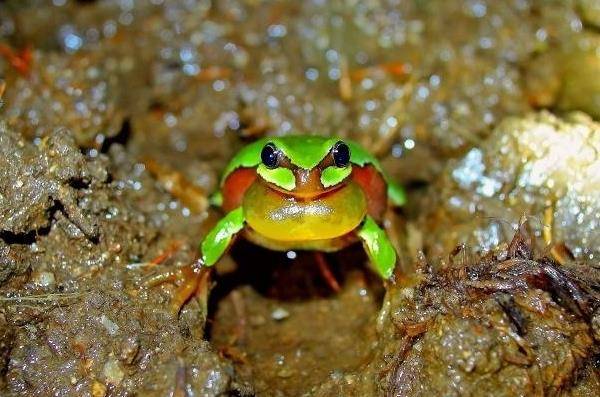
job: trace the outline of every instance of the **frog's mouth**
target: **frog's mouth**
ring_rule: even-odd
[[[337,184],[328,188],[322,188],[315,190],[299,190],[299,189],[292,191],[286,190],[274,184],[267,182],[268,188],[278,193],[282,196],[286,198],[294,198],[300,201],[307,201],[321,198],[324,196],[335,193],[336,191],[345,188],[346,183]]]
[[[242,205],[247,224],[256,232],[267,238],[278,241],[299,242],[332,239],[351,233],[362,222],[367,211],[367,205],[366,198],[361,188],[352,181],[314,192],[310,195],[306,192],[294,193],[274,188],[265,182],[259,180],[246,191]]]

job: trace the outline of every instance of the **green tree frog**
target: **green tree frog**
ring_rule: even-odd
[[[396,206],[404,205],[406,198],[404,190],[386,177],[379,162],[360,145],[350,140],[321,136],[292,135],[279,137],[266,137],[256,141],[241,149],[224,170],[219,191],[212,200],[227,213],[206,236],[201,244],[201,257],[205,267],[213,266],[226,251],[236,236],[240,235],[254,243],[275,250],[315,250],[329,252],[338,250],[360,239],[376,272],[385,279],[391,278],[396,262],[396,253],[387,235],[380,226],[389,203]]]

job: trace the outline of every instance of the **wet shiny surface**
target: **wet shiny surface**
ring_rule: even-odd
[[[366,198],[359,186],[351,182],[333,191],[318,197],[307,200],[300,200],[274,190],[264,183],[256,182],[247,190],[243,201],[244,215],[249,226],[261,235],[274,240],[283,241],[295,241],[320,240],[338,237],[350,232],[358,226],[366,213]]]
[[[600,241],[600,125],[581,113],[573,113],[561,118],[545,112],[505,120],[482,146],[471,149],[460,159],[450,164],[432,189],[430,199],[441,205],[433,204],[430,211],[422,212],[422,225],[438,229],[436,233],[425,236],[425,246],[430,254],[438,255],[456,244],[463,243],[478,251],[487,251],[500,244],[518,223],[522,216],[530,216],[530,228],[539,238],[539,246],[564,242],[580,260],[598,261]],[[453,224],[448,230],[439,226],[444,224]]]

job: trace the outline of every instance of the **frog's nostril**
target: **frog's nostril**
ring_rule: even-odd
[[[321,171],[317,168],[310,170],[302,169],[298,169],[294,172],[296,179],[296,187],[292,193],[295,197],[303,197],[305,198],[317,196],[324,192],[324,188],[320,181]]]
[[[296,183],[297,181],[297,186],[301,186],[306,187],[306,186],[311,184],[315,178],[315,173],[318,173],[318,170],[312,170],[298,169],[295,171]]]

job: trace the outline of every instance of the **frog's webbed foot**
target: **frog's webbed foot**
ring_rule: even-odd
[[[204,311],[206,314],[208,297],[211,269],[202,265],[201,259],[197,259],[194,263],[171,270],[165,271],[152,276],[144,282],[144,287],[153,287],[165,283],[174,283],[177,287],[169,303],[170,310],[175,315],[177,315],[185,303],[194,296],[197,296]]]
[[[203,309],[206,310],[208,297],[211,268],[225,252],[235,236],[244,227],[244,219],[241,207],[230,212],[215,225],[202,242],[201,247],[202,256],[192,264],[159,273],[151,277],[143,284],[147,287],[151,287],[166,283],[172,283],[178,286],[170,302],[171,312],[178,314],[182,306],[193,296],[197,296]],[[159,256],[161,262],[166,254]],[[149,263],[156,265],[156,260]]]
[[[363,224],[358,231],[357,234],[361,240],[373,267],[381,277],[387,280],[392,276],[396,262],[396,252],[391,242],[383,229],[381,229],[373,219],[367,215]]]

